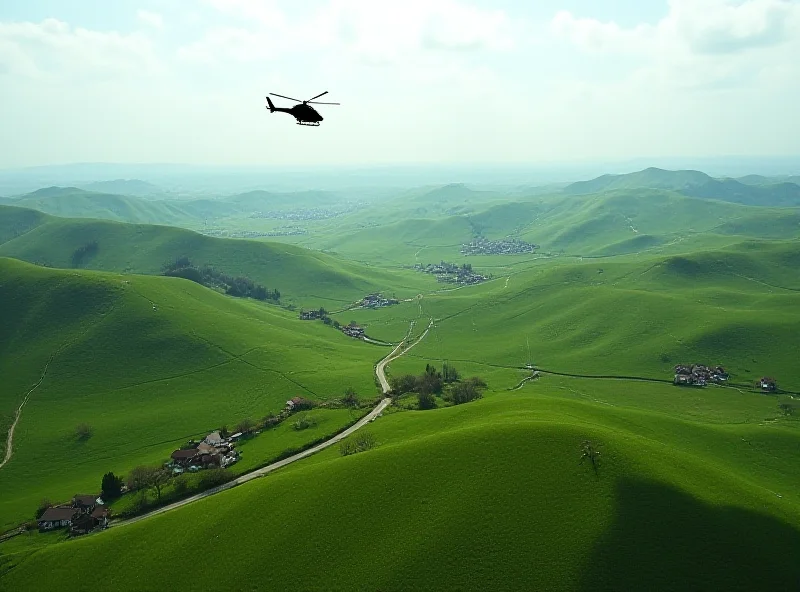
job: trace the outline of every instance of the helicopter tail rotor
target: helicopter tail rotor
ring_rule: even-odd
[[[269,97],[267,95],[266,100],[267,98],[268,107],[271,113],[274,113],[275,109],[274,105]]]

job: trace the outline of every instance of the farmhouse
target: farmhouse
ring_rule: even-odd
[[[204,440],[205,443],[214,446],[219,446],[223,443],[224,439],[223,439],[218,431],[216,431],[209,434]]]
[[[777,384],[775,379],[770,377],[762,377],[759,381],[759,386],[763,392],[773,392],[777,390]]]
[[[198,450],[193,448],[189,449],[182,449],[174,451],[171,455],[171,459],[175,465],[183,467],[191,465],[193,461],[198,454]]]
[[[63,505],[47,508],[38,520],[39,531],[47,531],[65,527],[69,527],[72,534],[86,534],[98,526],[103,527],[107,526],[110,511],[103,506],[102,500],[93,495],[75,495],[70,506]]]
[[[68,527],[72,525],[73,518],[79,513],[75,508],[68,506],[49,507],[38,520],[39,531],[46,531],[64,527]]]

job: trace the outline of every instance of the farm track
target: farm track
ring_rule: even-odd
[[[41,385],[45,378],[50,365],[56,354],[52,354],[48,360],[38,381],[26,394],[16,412],[14,421],[8,431],[5,454],[3,461],[0,464],[0,469],[2,469],[11,459],[13,451],[13,440],[15,429],[21,417],[23,409],[28,401],[32,393]]]
[[[282,460],[242,475],[224,484],[197,494],[193,496],[153,510],[147,513],[126,520],[112,521],[109,526],[115,528],[121,526],[138,522],[152,516],[172,510],[230,489],[266,475],[287,465],[312,455],[337,443],[355,432],[379,416],[391,403],[391,398],[385,397],[378,405],[356,423],[337,435],[309,449]],[[403,355],[424,338],[433,325],[432,318],[429,326],[406,350],[400,350],[407,337],[376,365],[375,372],[379,380],[384,394],[388,393],[391,389],[385,375],[385,368],[387,364]]]

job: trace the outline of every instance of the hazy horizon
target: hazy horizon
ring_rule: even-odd
[[[588,0],[544,1],[532,6],[513,0],[414,0],[396,6],[360,0],[281,2],[266,0],[203,0],[186,5],[153,0],[121,0],[99,10],[89,1],[31,0],[0,6],[0,126],[7,140],[0,147],[0,170],[65,162],[184,162],[198,165],[373,166],[395,163],[533,163],[683,159],[730,154],[786,156],[800,154],[800,63],[800,3],[794,0],[725,0],[617,1],[601,6]],[[299,128],[287,114],[270,114],[265,108],[265,95],[274,92],[303,99],[327,90],[325,99],[342,105],[319,107],[325,120],[319,128]]]

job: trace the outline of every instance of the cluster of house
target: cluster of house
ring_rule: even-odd
[[[399,299],[390,299],[384,298],[382,294],[378,293],[368,295],[361,300],[360,305],[365,308],[376,308],[394,305],[399,303]]]
[[[363,339],[365,336],[365,329],[354,323],[352,321],[350,324],[341,326],[342,332],[347,335],[354,338]]]
[[[75,535],[88,533],[97,528],[106,528],[110,517],[110,510],[104,506],[99,496],[93,495],[75,495],[71,504],[54,506],[46,509],[38,520],[38,527],[41,532],[68,527],[71,533]]]
[[[317,310],[310,310],[308,311],[302,310],[299,318],[302,320],[315,320],[322,319],[327,315],[325,309],[321,309]]]
[[[415,264],[415,269],[424,273],[436,275],[437,281],[441,282],[454,283],[462,285],[467,285],[476,284],[487,280],[487,277],[474,272],[470,264],[459,265],[442,261],[438,264],[429,264],[425,265],[419,264]]]
[[[494,241],[482,237],[478,237],[467,243],[461,245],[461,254],[466,255],[493,255],[516,254],[533,252],[539,246],[516,239],[500,240]]]
[[[676,365],[674,369],[675,373],[674,378],[674,384],[681,385],[706,386],[709,382],[713,382],[717,383],[726,381],[729,376],[721,366],[710,367],[700,364],[694,365]]]
[[[167,465],[175,475],[188,471],[193,472],[212,467],[224,468],[237,462],[240,456],[239,451],[235,449],[234,443],[242,437],[241,431],[226,438],[221,437],[219,431],[211,432],[202,442],[190,442],[189,447],[176,450],[171,454],[171,460]]]

